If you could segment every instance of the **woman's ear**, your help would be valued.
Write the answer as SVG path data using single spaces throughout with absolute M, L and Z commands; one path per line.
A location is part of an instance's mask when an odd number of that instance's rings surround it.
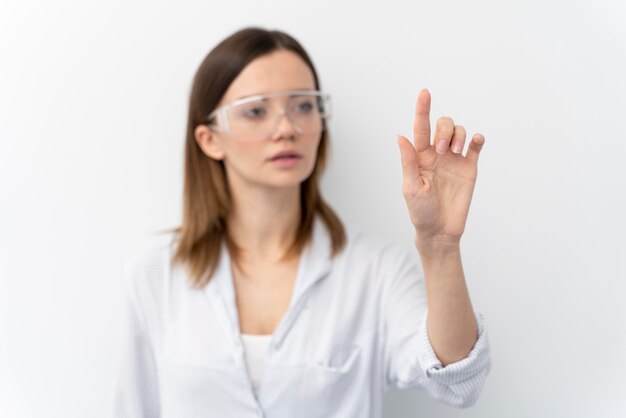
M 216 160 L 224 160 L 224 153 L 219 142 L 216 137 L 207 125 L 198 125 L 194 131 L 194 137 L 196 141 L 204 153 L 209 157 Z

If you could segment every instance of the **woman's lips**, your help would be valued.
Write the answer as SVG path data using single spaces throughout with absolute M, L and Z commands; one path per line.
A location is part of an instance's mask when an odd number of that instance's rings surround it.
M 280 157 L 270 160 L 271 163 L 281 168 L 290 168 L 295 166 L 300 163 L 301 157 Z
M 303 156 L 294 150 L 285 150 L 275 154 L 275 155 L 270 158 L 270 160 L 274 160 L 284 158 L 300 158 Z
M 300 154 L 292 150 L 286 150 L 278 153 L 269 159 L 269 161 L 279 168 L 290 168 L 295 166 L 299 163 L 302 158 Z

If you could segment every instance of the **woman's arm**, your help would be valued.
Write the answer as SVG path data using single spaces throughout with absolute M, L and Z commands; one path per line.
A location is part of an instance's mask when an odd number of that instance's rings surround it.
M 151 345 L 146 330 L 145 318 L 141 314 L 134 282 L 138 272 L 134 263 L 129 260 L 124 267 L 124 297 L 123 326 L 120 333 L 119 362 L 114 392 L 113 407 L 113 415 L 117 418 L 143 418 L 152 417 L 156 418 L 160 417 L 159 394 L 156 365 Z
M 428 305 L 428 334 L 435 352 L 444 366 L 465 357 L 471 350 L 477 339 L 477 325 L 464 277 L 460 249 L 460 240 L 463 233 L 476 180 L 478 156 L 484 142 L 484 136 L 475 134 L 469 145 L 466 155 L 462 154 L 466 136 L 465 129 L 448 117 L 439 117 L 431 145 L 430 112 L 431 97 L 428 90 L 421 90 L 417 101 L 414 125 L 414 144 L 402 136 L 398 136 L 398 144 L 400 149 L 403 169 L 403 193 L 416 234 L 416 246 L 423 264 Z
M 422 246 L 420 253 L 424 272 L 428 311 L 428 334 L 434 351 L 443 366 L 457 361 L 466 357 L 473 347 L 478 337 L 476 320 L 466 284 L 462 267 L 460 250 L 458 246 L 442 249 L 435 245 L 428 247 Z

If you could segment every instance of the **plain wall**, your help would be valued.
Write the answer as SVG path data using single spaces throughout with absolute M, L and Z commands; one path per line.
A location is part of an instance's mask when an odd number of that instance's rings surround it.
M 251 25 L 285 30 L 300 40 L 312 55 L 324 89 L 333 96 L 332 159 L 323 184 L 325 196 L 346 222 L 363 226 L 372 233 L 411 246 L 414 234 L 401 192 L 401 169 L 395 134 L 412 135 L 413 112 L 418 91 L 426 86 L 432 94 L 431 124 L 440 116 L 450 116 L 471 135 L 481 131 L 487 140 L 479 163 L 479 176 L 462 245 L 465 272 L 474 307 L 485 316 L 494 364 L 479 401 L 470 409 L 456 411 L 416 391 L 392 391 L 386 396 L 385 417 L 626 417 L 626 269 L 625 264 L 626 158 L 626 4 L 622 1 L 387 1 L 383 2 L 203 1 L 39 1 L 0 2 L 0 417 L 106 417 L 110 406 L 117 364 L 118 329 L 121 319 L 122 265 L 129 255 L 156 239 L 153 231 L 178 225 L 181 215 L 183 141 L 189 89 L 198 64 L 215 44 L 236 30 Z

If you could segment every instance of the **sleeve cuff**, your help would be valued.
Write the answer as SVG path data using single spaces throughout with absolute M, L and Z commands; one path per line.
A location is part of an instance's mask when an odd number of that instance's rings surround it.
M 428 311 L 426 311 L 419 332 L 418 342 L 419 346 L 419 360 L 422 370 L 425 371 L 427 378 L 439 381 L 446 384 L 453 384 L 467 379 L 483 371 L 487 374 L 491 368 L 488 339 L 483 317 L 481 314 L 475 314 L 477 322 L 478 334 L 478 338 L 474 346 L 468 356 L 456 362 L 448 364 L 444 367 L 436 355 L 429 338 L 427 329 Z

